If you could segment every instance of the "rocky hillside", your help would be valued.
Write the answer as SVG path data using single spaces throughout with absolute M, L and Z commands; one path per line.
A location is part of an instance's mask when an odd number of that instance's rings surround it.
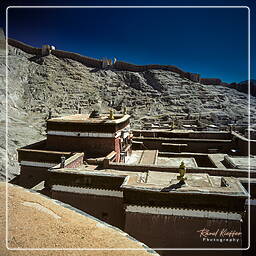
M 200 115 L 206 122 L 218 124 L 224 116 L 231 122 L 246 123 L 248 114 L 247 95 L 226 87 L 218 85 L 203 85 L 181 77 L 177 73 L 161 70 L 149 70 L 141 72 L 119 71 L 111 69 L 93 69 L 73 60 L 58 58 L 52 55 L 44 57 L 38 57 L 25 53 L 19 49 L 9 46 L 8 71 L 9 75 L 8 84 L 8 148 L 10 179 L 18 170 L 16 148 L 36 141 L 43 138 L 45 134 L 45 121 L 51 108 L 53 116 L 76 113 L 80 107 L 83 113 L 88 113 L 95 109 L 105 112 L 112 108 L 120 112 L 125 106 L 132 117 L 132 124 L 134 128 L 140 128 L 144 121 L 154 118 L 155 121 L 164 120 L 170 120 L 176 116 L 185 115 L 196 116 Z M 2 56 L 0 60 L 1 86 L 0 91 L 1 95 L 1 137 L 0 154 L 4 157 L 5 147 L 4 135 L 5 131 L 5 85 L 4 81 L 5 67 L 5 60 Z M 252 97 L 251 104 L 251 115 L 256 117 L 256 100 Z M 5 164 L 2 160 L 0 178 L 4 179 Z

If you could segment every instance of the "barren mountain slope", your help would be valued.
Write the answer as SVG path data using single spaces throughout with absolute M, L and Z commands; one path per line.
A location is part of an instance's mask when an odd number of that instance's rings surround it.
M 128 113 L 132 115 L 132 127 L 140 127 L 141 122 L 153 116 L 157 119 L 160 117 L 168 119 L 173 117 L 177 113 L 200 114 L 206 118 L 216 112 L 218 123 L 218 114 L 226 114 L 231 121 L 237 120 L 240 122 L 247 121 L 248 110 L 247 95 L 222 86 L 210 85 L 202 85 L 181 77 L 177 74 L 169 71 L 157 70 L 151 70 L 143 72 L 136 72 L 108 70 L 96 70 L 85 66 L 78 62 L 67 59 L 60 59 L 52 55 L 40 58 L 27 54 L 16 48 L 9 47 L 8 70 L 8 136 L 9 180 L 18 170 L 16 148 L 42 139 L 45 134 L 45 121 L 48 116 L 49 109 L 52 109 L 53 116 L 74 113 L 81 107 L 83 113 L 89 113 L 92 109 L 97 108 L 105 112 L 111 107 L 118 111 L 127 106 Z M 0 92 L 1 96 L 1 137 L 0 154 L 4 157 L 5 143 L 4 139 L 5 129 L 5 84 L 2 76 Z M 251 114 L 255 117 L 256 103 L 255 98 L 251 99 Z M 0 74 L 5 75 L 5 60 L 1 57 Z M 1 164 L 0 179 L 4 179 L 5 164 L 3 160 Z

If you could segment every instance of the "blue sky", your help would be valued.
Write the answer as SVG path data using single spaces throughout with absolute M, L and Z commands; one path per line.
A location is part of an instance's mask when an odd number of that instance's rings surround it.
M 42 44 L 52 44 L 58 49 L 75 52 L 92 57 L 99 58 L 105 57 L 110 58 L 115 57 L 119 60 L 130 62 L 136 64 L 166 64 L 175 65 L 186 71 L 200 73 L 202 77 L 217 77 L 226 82 L 239 82 L 247 79 L 248 67 L 247 68 L 248 52 L 248 8 L 207 8 L 203 9 L 195 8 L 162 8 L 158 9 L 136 8 L 110 8 L 92 9 L 87 8 L 71 9 L 50 8 L 44 9 L 40 8 L 32 9 L 24 8 L 20 9 L 12 8 L 8 10 L 9 36 L 10 37 L 40 48 Z M 232 5 L 239 6 L 249 4 L 245 1 L 233 1 L 137 1 L 132 3 L 138 5 L 203 5 L 207 4 L 214 5 Z M 131 5 L 124 1 L 73 1 L 72 6 L 76 3 L 80 5 L 118 5 L 122 4 Z M 50 1 L 51 5 L 68 5 L 67 1 Z M 24 5 L 28 4 L 33 5 L 40 4 L 40 1 L 21 1 Z M 9 1 L 9 5 L 21 5 L 19 1 Z M 254 15 L 255 6 L 251 5 L 251 14 Z M 252 61 L 256 52 L 252 49 Z M 43 1 L 43 5 L 47 5 L 47 1 Z M 252 21 L 254 25 L 254 16 Z M 255 47 L 253 43 L 251 48 Z

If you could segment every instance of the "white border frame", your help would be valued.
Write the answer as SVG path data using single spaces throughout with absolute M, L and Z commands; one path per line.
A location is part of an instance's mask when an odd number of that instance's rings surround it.
M 8 38 L 8 10 L 16 8 L 74 8 L 72 9 L 81 8 L 92 8 L 96 9 L 109 8 L 127 8 L 131 9 L 140 8 L 149 8 L 153 9 L 157 8 L 161 9 L 166 8 L 178 8 L 182 9 L 191 8 L 202 8 L 200 9 L 209 8 L 228 8 L 247 9 L 248 11 L 248 70 L 248 126 L 250 129 L 250 88 L 249 84 L 250 78 L 250 42 L 251 38 L 250 33 L 250 8 L 247 6 L 8 6 L 6 9 L 6 38 Z M 96 251 L 107 250 L 148 250 L 145 248 L 87 248 L 9 248 L 8 245 L 8 181 L 8 118 L 8 43 L 6 39 L 6 137 L 5 135 L 6 143 L 6 241 L 6 248 L 9 250 L 25 250 L 29 251 L 38 250 L 42 250 L 49 251 L 47 250 L 58 251 L 63 250 L 67 251 L 98 250 Z M 250 247 L 250 196 L 248 196 L 248 247 L 246 248 L 150 248 L 153 250 L 166 250 L 174 251 L 172 250 L 183 251 L 198 251 L 221 251 L 228 250 L 241 251 L 248 250 Z M 248 194 L 250 194 L 250 143 L 248 143 L 249 168 L 248 171 Z M 250 133 L 248 133 L 248 139 L 250 142 Z

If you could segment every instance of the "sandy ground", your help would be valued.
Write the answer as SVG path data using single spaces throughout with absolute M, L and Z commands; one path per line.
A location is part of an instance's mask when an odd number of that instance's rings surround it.
M 0 200 L 2 207 L 0 209 L 0 256 L 19 255 L 73 255 L 152 255 L 156 255 L 144 249 L 142 244 L 127 237 L 125 233 L 104 224 L 87 216 L 84 216 L 74 211 L 55 203 L 52 200 L 19 187 L 8 184 L 8 247 L 11 248 L 138 248 L 143 250 L 92 250 L 74 251 L 32 250 L 8 250 L 5 245 L 6 223 L 5 213 L 6 209 L 5 204 L 5 183 L 0 183 Z

